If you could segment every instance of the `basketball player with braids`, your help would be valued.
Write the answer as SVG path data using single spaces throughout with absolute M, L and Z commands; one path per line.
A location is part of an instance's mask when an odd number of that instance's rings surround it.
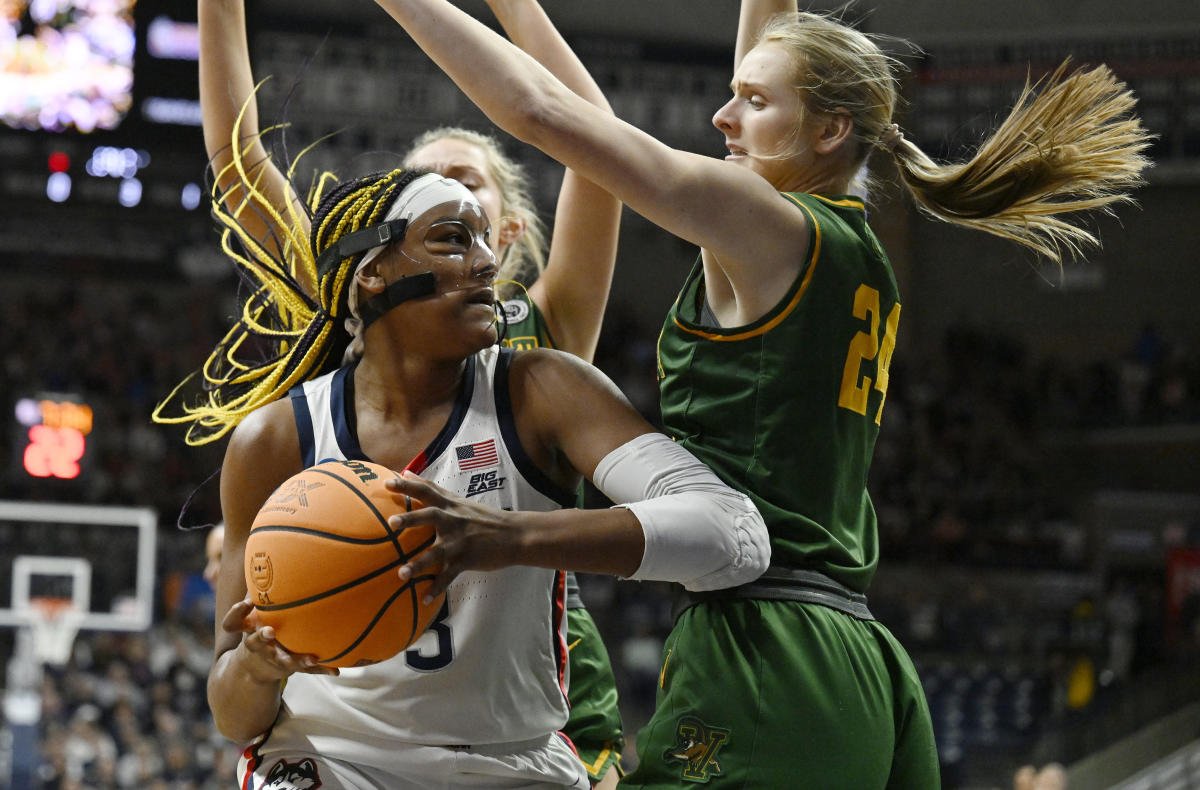
M 762 578 L 742 587 L 695 598 L 681 611 L 666 644 L 655 713 L 638 738 L 638 766 L 622 787 L 929 788 L 940 786 L 929 710 L 911 660 L 887 629 L 873 619 L 865 596 L 880 557 L 876 518 L 866 485 L 903 304 L 889 260 L 866 222 L 863 200 L 850 194 L 855 177 L 873 151 L 890 158 L 914 203 L 934 218 L 1015 241 L 1055 261 L 1096 241 L 1088 231 L 1067 221 L 1075 212 L 1111 209 L 1139 183 L 1149 137 L 1133 113 L 1134 98 L 1107 68 L 1060 69 L 1020 95 L 1012 112 L 965 163 L 937 164 L 904 137 L 896 124 L 897 65 L 872 38 L 828 16 L 797 12 L 791 1 L 762 30 L 748 30 L 737 50 L 731 98 L 711 119 L 729 151 L 723 161 L 679 150 L 585 103 L 529 57 L 446 0 L 376 0 L 496 125 L 605 188 L 641 215 L 700 248 L 700 255 L 665 322 L 658 347 L 661 406 L 667 432 L 758 505 L 771 532 L 773 565 Z M 418 518 L 437 524 L 440 544 L 403 573 L 421 573 L 433 562 L 445 563 L 441 579 L 490 563 L 495 547 L 478 541 L 466 501 L 420 480 L 399 476 L 392 487 L 434 506 Z M 746 13 L 770 3 L 747 0 Z
M 419 135 L 404 158 L 405 166 L 431 170 L 461 181 L 477 196 L 495 227 L 491 243 L 500 261 L 497 288 L 508 325 L 502 343 L 507 346 L 560 348 L 591 362 L 597 342 L 616 257 L 620 205 L 612 196 L 569 170 L 563 176 L 548 252 L 545 230 L 532 201 L 528 176 L 491 136 L 470 129 L 443 127 Z M 245 198 L 237 186 L 243 174 L 268 196 L 276 212 L 286 217 L 289 205 L 299 200 L 288 179 L 273 163 L 261 139 L 248 47 L 244 0 L 199 0 L 201 103 L 205 141 L 217 180 L 234 207 Z M 571 716 L 566 728 L 594 782 L 609 778 L 602 788 L 613 788 L 624 742 L 616 686 L 607 651 L 592 618 L 580 598 L 574 574 L 568 574 Z M 608 111 L 608 104 L 599 88 L 534 0 L 489 0 L 489 6 L 510 38 L 590 102 Z M 265 245 L 276 245 L 279 234 L 269 217 L 249 210 L 247 205 L 237 216 L 248 234 Z M 313 273 L 295 272 L 311 294 Z M 302 210 L 294 218 L 304 222 Z
M 203 365 L 201 399 L 190 404 L 178 388 L 163 406 L 180 408 L 192 442 L 230 436 L 220 479 L 226 545 L 219 580 L 216 658 L 209 680 L 209 703 L 221 733 L 248 744 L 238 767 L 242 787 L 264 788 L 293 777 L 327 788 L 589 787 L 586 770 L 558 731 L 567 720 L 563 568 L 677 582 L 699 591 L 740 584 L 755 578 L 770 561 L 765 524 L 749 499 L 724 485 L 694 457 L 650 426 L 599 371 L 572 355 L 549 349 L 515 350 L 498 347 L 493 285 L 498 263 L 489 243 L 490 225 L 479 201 L 459 182 L 419 171 L 397 170 L 338 184 L 323 180 L 311 196 L 310 235 L 276 217 L 277 225 L 289 228 L 278 247 L 291 261 L 249 241 L 223 201 L 214 202 L 228 249 L 251 286 L 242 316 Z M 242 569 L 250 524 L 274 488 L 302 468 L 327 458 L 369 460 L 428 479 L 440 491 L 462 496 L 475 537 L 494 546 L 493 557 L 448 585 L 446 606 L 433 626 L 411 649 L 383 663 L 335 671 L 283 650 L 270 627 L 253 628 Z M 622 507 L 604 510 L 570 510 L 581 474 Z M 495 463 L 486 469 L 462 469 L 456 449 L 483 443 L 495 449 Z M 342 366 L 347 318 L 361 323 L 362 356 Z M 258 212 L 275 210 L 250 182 L 239 185 Z M 289 273 L 301 269 L 315 272 L 315 300 Z M 274 350 L 262 360 L 247 357 L 251 347 Z M 481 473 L 491 482 L 480 494 L 472 484 Z

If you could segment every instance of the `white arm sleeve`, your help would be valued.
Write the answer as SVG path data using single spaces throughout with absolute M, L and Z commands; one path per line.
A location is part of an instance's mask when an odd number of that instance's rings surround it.
M 767 569 L 771 552 L 767 528 L 760 513 L 748 497 L 724 484 L 712 471 L 689 452 L 659 432 L 641 435 L 606 455 L 597 466 L 592 480 L 596 487 L 619 506 L 627 507 L 639 519 L 645 535 L 645 549 L 641 564 L 631 578 L 641 580 L 675 581 L 694 591 L 722 589 L 753 581 Z

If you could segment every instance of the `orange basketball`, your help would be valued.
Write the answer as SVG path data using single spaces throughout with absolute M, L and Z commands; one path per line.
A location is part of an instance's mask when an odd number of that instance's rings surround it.
M 284 482 L 270 497 L 255 517 L 245 550 L 245 577 L 255 609 L 255 625 L 274 627 L 278 643 L 292 653 L 317 655 L 320 664 L 342 667 L 362 666 L 389 659 L 408 646 L 427 629 L 443 604 L 443 595 L 426 605 L 421 602 L 433 578 L 429 573 L 403 584 L 396 573 L 402 565 L 434 542 L 435 530 L 427 525 L 396 532 L 387 523 L 389 515 L 421 507 L 414 499 L 406 502 L 383 486 L 396 473 L 380 465 L 361 461 L 329 461 L 307 468 Z

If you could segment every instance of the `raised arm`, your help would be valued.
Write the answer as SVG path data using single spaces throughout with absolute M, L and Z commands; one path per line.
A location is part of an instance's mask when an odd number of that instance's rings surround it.
M 569 168 L 565 173 L 559 193 L 546 269 L 528 291 L 547 319 L 558 348 L 590 361 L 596 348 L 616 261 L 621 205 L 618 199 Z M 539 62 L 573 92 L 601 110 L 611 113 L 611 107 L 597 84 L 551 22 L 537 0 L 487 0 L 490 7 L 509 39 Z
M 234 162 L 235 145 L 240 149 L 246 182 L 257 185 L 257 189 L 280 216 L 287 217 L 289 201 L 298 206 L 299 200 L 284 175 L 271 160 L 259 137 L 260 129 L 253 77 L 249 58 L 244 0 L 197 0 L 200 43 L 199 88 L 205 146 L 219 187 L 226 196 L 225 209 L 236 215 L 249 236 L 278 254 L 276 240 L 280 231 L 259 209 L 244 204 L 246 192 Z M 307 292 L 313 292 L 315 283 L 301 281 Z M 295 217 L 303 222 L 307 214 L 298 209 Z
M 798 9 L 797 0 L 741 0 L 734 64 L 735 70 L 741 63 L 745 55 L 753 46 L 759 32 L 768 19 L 777 14 L 786 12 L 795 13 Z
M 611 108 L 605 96 L 586 68 L 555 27 L 537 0 L 485 0 L 505 33 L 513 43 L 536 60 L 568 88 L 590 103 L 611 113 Z
M 417 43 L 495 124 L 604 188 L 656 224 L 714 253 L 730 279 L 752 290 L 765 280 L 790 282 L 799 264 L 787 275 L 780 270 L 803 255 L 808 243 L 808 230 L 800 212 L 783 199 L 765 178 L 737 165 L 673 149 L 577 96 L 527 55 L 476 20 L 443 0 L 377 0 L 409 33 Z M 752 221 L 759 231 L 746 233 Z

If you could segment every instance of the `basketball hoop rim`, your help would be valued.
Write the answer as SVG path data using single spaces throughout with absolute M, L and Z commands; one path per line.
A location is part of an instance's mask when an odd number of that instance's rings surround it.
M 35 657 L 43 664 L 63 665 L 69 661 L 77 634 L 86 616 L 72 598 L 40 596 L 29 598 L 26 624 L 32 638 Z

